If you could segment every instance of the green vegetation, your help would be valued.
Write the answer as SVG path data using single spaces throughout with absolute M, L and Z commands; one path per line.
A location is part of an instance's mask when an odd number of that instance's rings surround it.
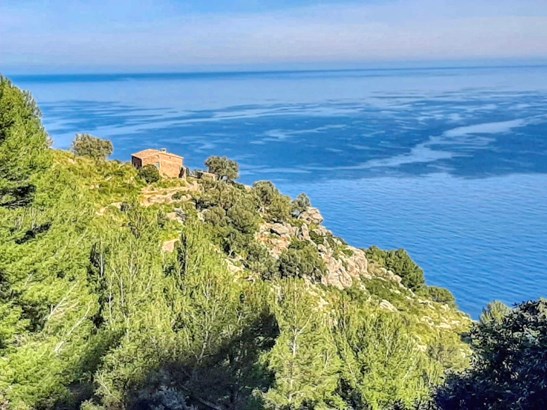
M 51 159 L 48 147 L 49 141 L 40 119 L 40 112 L 34 100 L 30 94 L 19 90 L 7 79 L 0 75 L 0 207 L 14 208 L 27 205 L 32 201 L 35 191 L 35 178 L 48 167 Z
M 316 247 L 308 242 L 302 241 L 294 241 L 290 245 L 279 257 L 277 271 L 280 278 L 312 278 L 316 280 L 320 280 L 327 270 L 325 264 L 319 255 Z
M 88 134 L 77 134 L 72 145 L 72 152 L 78 156 L 84 156 L 98 160 L 105 160 L 113 153 L 113 145 L 111 141 L 98 138 Z
M 212 156 L 207 159 L 205 163 L 208 168 L 208 172 L 214 174 L 221 180 L 227 180 L 229 181 L 237 179 L 239 176 L 239 165 L 234 161 L 226 157 Z
M 507 388 L 508 372 L 495 379 L 496 357 L 487 356 L 508 342 L 505 366 L 523 370 L 524 357 L 532 358 L 513 392 L 527 391 L 526 404 L 545 389 L 534 384 L 542 374 L 545 348 L 545 302 L 509 311 L 493 306 L 470 336 L 479 361 L 467 373 L 469 350 L 461 338 L 470 328 L 469 318 L 455 309 L 449 292 L 424 286 L 423 273 L 404 252 L 368 251 L 371 267 L 385 267 L 403 278 L 404 287 L 387 274 L 355 270 L 353 281 L 340 289 L 328 284 L 332 274 L 328 267 L 359 266 L 352 257 L 361 255 L 318 225 L 297 218 L 310 204 L 304 195 L 292 202 L 267 181 L 248 187 L 234 182 L 235 173 L 217 169 L 220 180 L 149 180 L 128 164 L 49 149 L 38 111 L 30 97 L 2 79 L 0 91 L 0 153 L 7 162 L 1 164 L 2 204 L 0 208 L 0 409 L 219 409 L 400 409 L 433 408 L 434 400 L 446 404 L 467 380 L 489 380 L 484 386 Z M 222 160 L 222 167 L 237 169 L 236 162 Z M 520 334 L 508 331 L 522 323 Z M 447 375 L 452 375 L 448 385 L 443 385 Z
M 258 201 L 260 212 L 265 215 L 266 219 L 271 222 L 282 222 L 286 221 L 290 218 L 291 204 L 290 198 L 281 194 L 271 181 L 259 181 L 254 183 L 252 189 Z
M 547 300 L 525 302 L 511 309 L 499 302 L 495 302 L 487 307 L 480 320 L 474 327 L 470 335 L 474 359 L 472 368 L 463 374 L 453 376 L 438 394 L 437 401 L 442 408 L 453 409 L 475 409 L 479 408 L 498 409 L 542 409 L 547 407 Z
M 148 164 L 139 169 L 138 174 L 147 184 L 149 184 L 157 182 L 161 180 L 161 177 L 158 169 L 155 165 Z
M 424 271 L 415 263 L 404 249 L 392 250 L 382 250 L 374 246 L 373 246 L 367 250 L 367 256 L 370 260 L 391 271 L 402 278 L 402 284 L 413 290 L 417 290 L 423 287 L 425 284 Z

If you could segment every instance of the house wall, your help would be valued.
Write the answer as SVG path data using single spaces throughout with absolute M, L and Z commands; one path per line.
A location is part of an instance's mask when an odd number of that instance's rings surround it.
M 142 159 L 141 163 L 141 167 L 148 165 L 153 165 L 158 167 L 160 174 L 165 177 L 172 178 L 177 178 L 181 176 L 181 170 L 183 166 L 183 162 L 182 158 L 177 157 L 162 153 L 151 155 L 146 157 Z

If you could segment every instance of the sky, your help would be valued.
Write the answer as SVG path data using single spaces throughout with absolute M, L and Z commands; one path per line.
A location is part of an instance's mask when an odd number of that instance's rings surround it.
M 433 64 L 439 62 L 480 61 L 547 62 L 547 0 L 269 0 L 32 0 L 0 0 L 0 73 L 46 73 L 175 71 L 241 68 L 342 68 L 405 64 Z

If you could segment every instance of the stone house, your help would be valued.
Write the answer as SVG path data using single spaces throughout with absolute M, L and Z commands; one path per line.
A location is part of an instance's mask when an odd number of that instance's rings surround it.
M 154 149 L 147 149 L 131 155 L 131 163 L 135 168 L 140 169 L 147 165 L 152 165 L 156 166 L 163 177 L 172 178 L 185 177 L 184 158 L 175 154 L 170 153 L 165 149 L 158 150 Z

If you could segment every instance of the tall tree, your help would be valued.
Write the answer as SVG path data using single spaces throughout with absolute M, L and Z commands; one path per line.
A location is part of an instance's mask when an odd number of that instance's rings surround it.
M 0 206 L 11 208 L 27 205 L 31 202 L 35 189 L 34 177 L 48 166 L 50 162 L 49 143 L 48 137 L 40 119 L 40 112 L 34 100 L 30 94 L 19 89 L 6 78 L 0 76 Z
M 343 403 L 335 393 L 338 382 L 338 373 L 341 365 L 337 353 L 327 314 L 323 310 L 319 296 L 311 293 L 303 280 L 291 279 L 278 283 L 279 288 L 276 294 L 273 304 L 280 330 L 280 334 L 268 358 L 269 367 L 275 374 L 275 384 L 264 396 L 267 409 L 295 409 L 312 408 L 316 409 L 339 408 Z
M 488 306 L 471 333 L 471 345 L 474 351 L 473 367 L 467 373 L 454 376 L 438 394 L 437 399 L 441 409 L 547 409 L 547 299 L 522 303 L 513 309 L 509 309 L 498 301 Z
M 111 141 L 103 139 L 87 134 L 77 134 L 72 145 L 72 150 L 76 155 L 89 157 L 96 160 L 105 160 L 113 153 L 113 145 Z

